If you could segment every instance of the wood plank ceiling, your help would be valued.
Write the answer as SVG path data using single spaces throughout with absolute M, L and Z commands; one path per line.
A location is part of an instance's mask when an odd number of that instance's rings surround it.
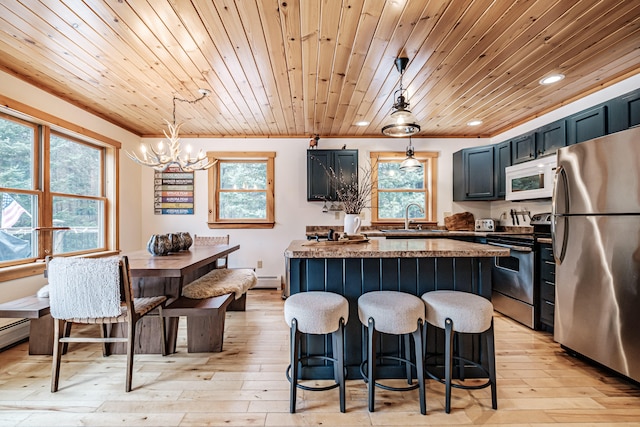
M 142 136 L 160 135 L 166 118 L 171 121 L 173 96 L 190 101 L 199 96 L 198 88 L 211 89 L 211 95 L 197 104 L 177 102 L 176 121 L 186 122 L 181 131 L 183 136 L 321 136 L 381 136 L 380 130 L 391 109 L 400 76 L 393 61 L 403 51 L 410 60 L 402 80 L 413 111 L 423 129 L 418 136 L 490 136 L 640 71 L 640 1 L 623 0 L 285 0 L 61 0 L 13 0 L 0 3 L 0 68 Z M 553 86 L 540 86 L 540 78 L 559 71 L 567 77 Z M 483 119 L 483 124 L 474 128 L 465 124 L 472 119 Z M 370 122 L 369 126 L 355 126 L 358 121 Z

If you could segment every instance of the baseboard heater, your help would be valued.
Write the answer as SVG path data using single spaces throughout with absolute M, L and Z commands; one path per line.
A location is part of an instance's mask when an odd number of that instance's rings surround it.
M 22 319 L 0 327 L 0 350 L 1 350 L 27 338 L 28 338 L 29 334 L 30 319 Z
M 264 288 L 281 289 L 281 276 L 258 276 L 258 280 L 255 288 Z

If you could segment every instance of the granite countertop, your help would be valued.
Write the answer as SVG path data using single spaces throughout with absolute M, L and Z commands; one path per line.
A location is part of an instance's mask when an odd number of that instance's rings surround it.
M 539 243 L 552 244 L 552 238 L 538 237 L 537 240 Z
M 533 227 L 528 226 L 512 227 L 502 227 L 498 229 L 501 231 L 491 232 L 482 232 L 455 230 L 447 230 L 443 228 L 434 228 L 421 230 L 415 229 L 408 230 L 388 228 L 384 228 L 380 229 L 369 226 L 365 226 L 360 229 L 360 233 L 370 237 L 416 237 L 435 238 L 460 237 L 464 236 L 475 237 L 484 237 L 492 235 L 521 234 L 533 234 Z M 313 237 L 318 236 L 323 237 L 327 235 L 329 229 L 334 229 L 335 231 L 342 232 L 342 226 L 306 226 L 306 236 Z
M 365 243 L 351 243 L 343 244 L 339 242 L 319 242 L 303 240 L 293 240 L 283 254 L 289 258 L 405 258 L 428 257 L 494 257 L 509 256 L 510 250 L 506 248 L 443 238 L 435 239 L 372 239 Z

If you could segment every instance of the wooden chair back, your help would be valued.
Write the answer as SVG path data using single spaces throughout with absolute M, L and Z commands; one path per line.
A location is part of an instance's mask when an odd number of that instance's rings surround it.
M 229 245 L 229 236 L 228 234 L 224 236 L 202 236 L 194 235 L 194 246 L 208 246 L 224 244 Z M 228 265 L 228 256 L 225 256 L 219 259 L 218 259 L 216 267 L 219 268 L 226 268 Z

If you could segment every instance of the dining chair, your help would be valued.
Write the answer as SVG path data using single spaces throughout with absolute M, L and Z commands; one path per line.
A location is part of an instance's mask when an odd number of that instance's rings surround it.
M 208 246 L 224 244 L 227 245 L 229 244 L 229 235 L 221 236 L 199 236 L 194 233 L 194 246 Z M 224 256 L 217 260 L 216 268 L 226 268 L 228 265 L 228 256 Z
M 95 343 L 100 341 L 103 345 L 103 356 L 108 356 L 110 352 L 109 343 L 126 343 L 127 359 L 126 384 L 125 392 L 131 391 L 136 323 L 144 316 L 157 308 L 161 326 L 162 354 L 166 356 L 166 335 L 162 310 L 166 297 L 161 296 L 134 298 L 131 283 L 128 258 L 123 256 L 104 258 L 75 258 L 65 257 L 47 258 L 47 273 L 49 284 L 50 312 L 54 320 L 54 335 L 51 392 L 56 392 L 58 388 L 61 359 L 64 346 L 71 342 Z M 71 335 L 70 323 L 89 324 L 101 325 L 101 337 L 97 338 L 84 335 Z M 111 337 L 109 326 L 126 322 L 127 337 Z

